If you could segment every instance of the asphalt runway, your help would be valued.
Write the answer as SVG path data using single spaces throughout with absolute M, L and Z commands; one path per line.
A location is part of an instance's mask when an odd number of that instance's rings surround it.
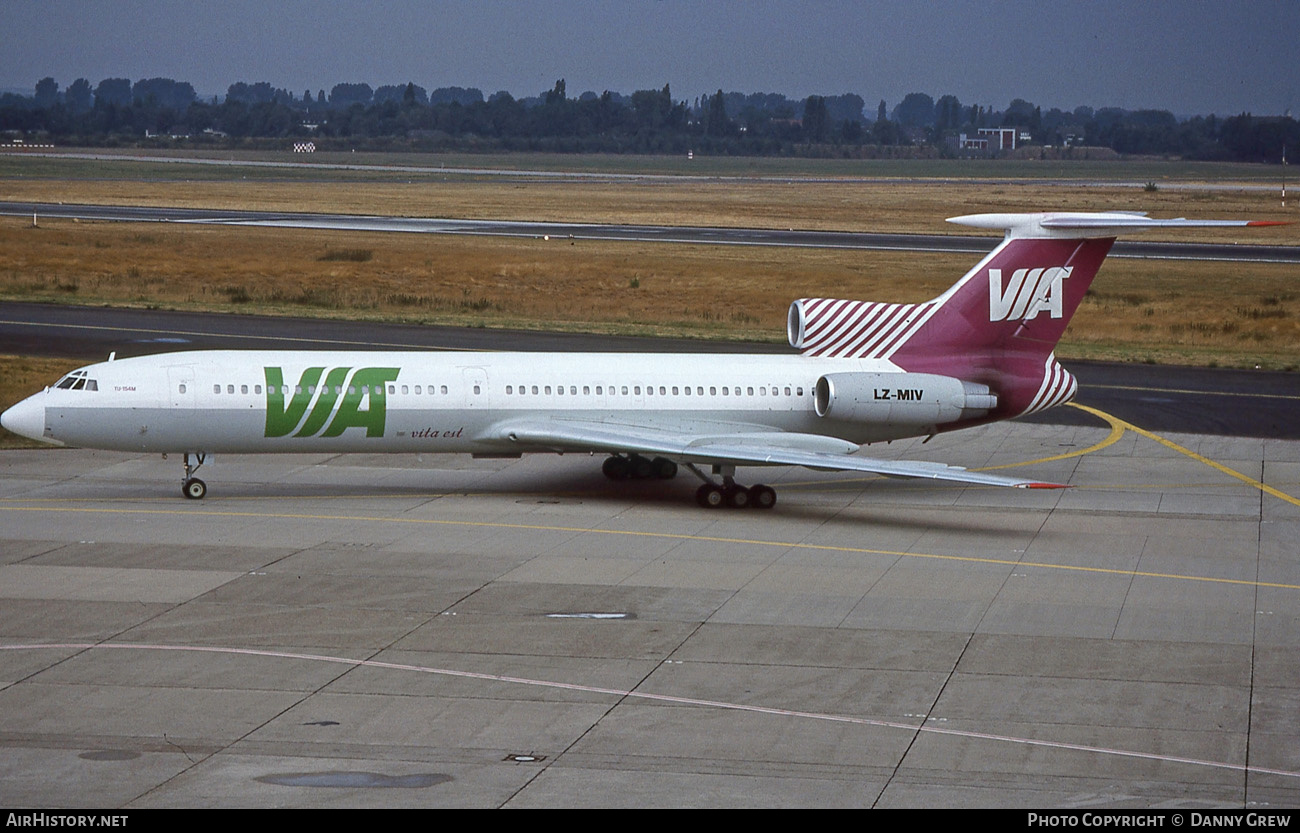
M 45 152 L 29 148 L 0 150 L 0 156 L 18 156 L 44 158 L 220 167 L 224 168 L 281 169 L 294 172 L 317 171 L 326 175 L 326 181 L 334 181 L 333 172 L 388 174 L 396 173 L 438 177 L 459 176 L 518 180 L 643 182 L 722 181 L 794 183 L 849 182 L 879 184 L 916 184 L 918 177 L 828 176 L 785 174 L 706 174 L 562 170 L 434 165 L 360 164 L 349 162 L 266 160 L 121 153 L 72 152 L 64 150 Z M 963 177 L 950 178 L 926 177 L 921 180 L 929 184 L 942 185 L 952 182 L 979 182 L 990 187 L 1023 185 L 1027 184 L 1110 189 L 1119 188 L 1146 189 L 1148 180 L 1097 180 L 1034 178 Z M 1235 182 L 1161 182 L 1160 189 L 1200 192 L 1232 191 L 1245 192 L 1273 192 L 1278 188 L 1273 183 Z
M 1057 424 L 1007 423 L 935 438 L 873 446 L 871 454 L 1027 472 L 1074 488 L 1034 492 L 893 481 L 795 469 L 763 471 L 782 497 L 771 512 L 698 509 L 690 479 L 609 484 L 595 456 L 537 456 L 516 460 L 360 455 L 219 456 L 203 468 L 210 496 L 199 504 L 180 498 L 178 458 L 60 449 L 0 450 L 0 804 L 37 807 L 304 806 L 714 806 L 1294 808 L 1300 801 L 1300 607 L 1300 440 L 1242 434 L 1236 413 L 1269 401 L 1295 415 L 1295 374 L 1208 373 L 1121 366 L 1105 385 L 1084 382 L 1083 408 L 1057 409 Z M 418 345 L 432 348 L 593 349 L 592 338 L 211 316 L 2 305 L 0 343 L 128 353 L 212 346 Z M 1151 428 L 1174 411 L 1165 400 L 1225 403 L 1214 435 Z M 1137 403 L 1123 419 L 1096 405 L 1094 394 Z M 646 349 L 644 341 L 600 340 L 599 349 Z
M 167 222 L 314 229 L 596 240 L 901 251 L 988 253 L 1000 238 L 993 236 L 899 234 L 797 230 L 532 222 L 435 218 L 416 218 L 127 206 L 78 205 L 50 203 L 0 202 L 0 215 L 126 222 Z M 1112 247 L 1111 257 L 1242 262 L 1300 263 L 1300 246 L 1180 243 L 1119 240 Z

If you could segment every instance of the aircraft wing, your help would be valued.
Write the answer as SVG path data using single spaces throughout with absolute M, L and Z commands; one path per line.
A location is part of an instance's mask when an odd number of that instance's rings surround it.
M 789 465 L 829 471 L 855 471 L 899 478 L 918 478 L 970 484 L 1022 488 L 1067 488 L 1062 485 L 978 472 L 933 462 L 884 460 L 854 455 L 859 445 L 831 437 L 787 432 L 743 424 L 717 424 L 695 425 L 686 433 L 651 426 L 556 417 L 531 417 L 497 423 L 489 437 L 530 451 L 628 453 L 664 456 L 685 463 L 748 465 Z

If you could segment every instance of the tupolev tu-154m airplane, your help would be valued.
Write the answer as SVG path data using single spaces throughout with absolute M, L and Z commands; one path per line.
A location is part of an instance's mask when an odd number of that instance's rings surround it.
M 1152 219 L 1138 213 L 969 214 L 950 222 L 1006 232 L 1002 242 L 946 292 L 926 303 L 901 304 L 805 297 L 790 306 L 787 329 L 795 355 L 237 351 L 192 351 L 113 360 L 79 369 L 2 413 L 0 423 L 15 434 L 64 446 L 184 454 L 183 495 L 202 499 L 208 488 L 194 475 L 209 453 L 325 452 L 464 453 L 487 457 L 517 457 L 525 453 L 601 453 L 608 478 L 671 478 L 682 464 L 703 481 L 696 494 L 700 505 L 771 508 L 777 497 L 771 486 L 736 484 L 736 466 L 782 465 L 1019 488 L 1059 488 L 1056 484 L 983 473 L 935 463 L 879 460 L 856 455 L 862 444 L 945 432 L 1034 413 L 1070 401 L 1078 384 L 1052 352 L 1118 234 L 1154 228 L 1274 225 L 1270 222 Z

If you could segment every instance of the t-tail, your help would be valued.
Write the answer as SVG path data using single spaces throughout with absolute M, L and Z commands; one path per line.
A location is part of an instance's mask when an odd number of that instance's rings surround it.
M 806 356 L 884 359 L 906 372 L 933 374 L 987 387 L 997 405 L 974 419 L 960 419 L 960 425 L 1020 416 L 1069 402 L 1077 391 L 1076 379 L 1057 362 L 1053 352 L 1118 235 L 1152 228 L 1269 225 L 1274 222 L 1170 219 L 1151 219 L 1140 213 L 1060 213 L 982 214 L 951 218 L 949 222 L 981 228 L 1003 230 L 1006 238 L 987 256 L 941 296 L 922 304 L 893 304 L 831 299 L 802 299 L 791 305 L 788 322 L 789 342 Z

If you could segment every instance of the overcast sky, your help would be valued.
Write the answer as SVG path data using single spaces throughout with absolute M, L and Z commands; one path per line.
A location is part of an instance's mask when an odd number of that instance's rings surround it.
M 867 100 L 869 115 L 882 97 L 891 109 L 906 93 L 955 94 L 962 102 L 1003 108 L 1016 96 L 1049 107 L 1108 106 L 1169 109 L 1178 114 L 1279 114 L 1300 107 L 1300 2 L 1285 0 L 1021 2 L 950 0 L 882 2 L 619 0 L 533 0 L 322 2 L 315 0 L 221 0 L 217 2 L 0 0 L 0 88 L 30 91 L 41 77 L 53 76 L 63 90 L 75 79 L 168 77 L 192 83 L 200 95 L 222 94 L 233 81 L 268 81 L 299 95 L 345 82 L 477 87 L 486 95 L 505 89 L 517 97 L 536 95 L 565 77 L 569 95 L 608 89 L 625 93 L 670 84 L 675 100 L 690 100 L 712 91 L 774 92 L 797 98 L 853 92 Z

